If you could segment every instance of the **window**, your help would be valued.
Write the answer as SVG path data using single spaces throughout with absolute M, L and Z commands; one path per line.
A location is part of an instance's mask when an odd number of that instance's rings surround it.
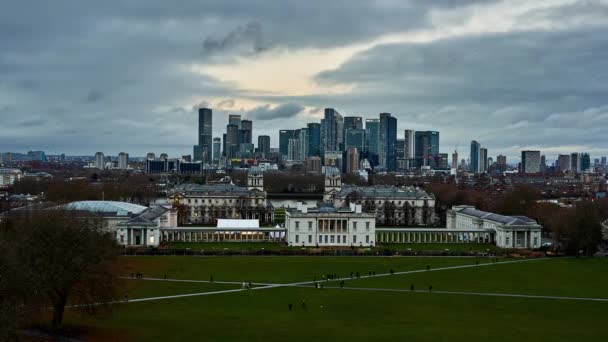
M 341 242 L 346 243 L 346 239 L 347 239 L 346 235 L 343 235 L 343 240 L 342 238 L 343 241 Z
M 295 221 L 295 229 L 298 230 L 299 230 L 299 221 Z
M 308 243 L 312 243 L 312 235 L 308 235 Z
M 191 202 L 191 199 L 188 199 L 188 204 L 192 203 Z
M 505 242 L 508 246 L 510 242 L 510 241 L 509 237 L 506 237 Z
M 531 247 L 537 246 L 538 242 L 538 238 L 536 237 L 534 237 L 534 243 L 533 241 L 534 245 Z
M 368 222 L 370 221 L 366 222 L 366 230 L 369 230 L 370 226 L 370 222 Z
M 299 241 L 299 235 L 295 235 L 295 242 L 298 243 Z
M 356 243 L 357 241 L 357 236 L 355 235 L 353 235 L 353 243 Z
M 369 235 L 366 235 L 366 243 L 369 243 Z
M 330 237 L 330 241 L 332 244 L 335 243 L 335 235 L 331 235 Z
M 325 236 L 324 240 L 327 245 L 328 242 L 328 235 L 325 235 Z
M 321 235 L 319 235 L 319 243 L 322 243 L 323 241 L 323 236 Z
M 356 231 L 357 227 L 357 222 L 355 222 L 357 221 L 353 222 L 353 231 Z
M 312 230 L 312 221 L 309 221 L 308 224 L 309 231 Z

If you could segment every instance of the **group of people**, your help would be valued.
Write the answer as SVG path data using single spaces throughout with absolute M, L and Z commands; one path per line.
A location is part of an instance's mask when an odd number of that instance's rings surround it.
M 304 298 L 301 303 L 301 306 L 303 310 L 306 310 L 306 302 Z M 292 311 L 293 307 L 293 304 L 289 303 L 288 306 L 288 310 L 291 311 Z
M 243 282 L 242 285 L 242 289 L 250 290 L 253 287 L 251 282 Z
M 138 279 L 143 279 L 143 273 L 139 272 L 135 273 L 131 273 L 131 278 Z

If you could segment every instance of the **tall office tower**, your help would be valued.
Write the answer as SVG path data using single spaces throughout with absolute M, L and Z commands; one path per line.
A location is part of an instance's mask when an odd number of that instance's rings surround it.
M 146 159 L 149 160 L 154 160 L 156 159 L 155 154 L 156 153 L 150 152 L 148 153 L 147 154 Z
M 252 121 L 248 120 L 243 120 L 242 119 L 241 124 L 239 131 L 239 144 L 251 144 L 252 142 Z
M 309 139 L 309 135 L 308 128 L 302 128 L 298 130 L 297 131 L 297 137 L 299 141 L 300 146 L 299 147 L 299 155 L 300 159 L 298 160 L 305 160 L 308 155 L 309 142 L 308 137 Z
M 226 150 L 225 154 L 227 159 L 231 159 L 236 158 L 239 150 L 238 138 L 239 132 L 239 126 L 232 124 L 228 124 L 226 130 L 226 137 L 225 146 Z
M 404 157 L 406 161 L 406 167 L 409 169 L 415 166 L 414 159 L 415 161 L 415 130 L 404 130 Z
M 453 169 L 457 169 L 458 167 L 458 152 L 455 150 L 452 155 L 452 159 L 451 168 Z
M 488 157 L 487 148 L 480 148 L 479 151 L 479 165 L 480 163 L 479 172 L 482 173 L 487 172 L 488 170 Z
M 262 135 L 258 136 L 258 152 L 262 153 L 265 158 L 270 152 L 270 136 L 266 135 Z
M 321 132 L 321 125 L 318 123 L 307 123 L 308 141 L 309 144 L 308 149 L 308 156 L 312 157 L 313 156 L 320 156 Z
M 241 129 L 241 115 L 237 114 L 230 114 L 228 124 L 237 126 L 237 129 Z
M 546 172 L 547 165 L 546 164 L 546 157 L 545 155 L 541 155 L 540 160 L 540 172 L 544 173 L 545 172 Z
M 167 160 L 168 158 L 168 154 L 166 153 L 161 153 L 159 159 L 165 161 L 163 160 Z
M 3 158 L 3 154 L 1 151 L 0 153 L 0 164 L 4 162 Z
M 129 157 L 128 153 L 122 152 L 120 152 L 118 156 L 118 169 L 125 170 L 129 167 L 128 166 Z
M 41 161 L 45 161 L 47 160 L 46 155 L 44 151 L 28 151 L 27 156 L 29 160 Z
M 288 149 L 287 160 L 289 160 L 296 161 L 301 160 L 300 149 L 301 145 L 300 144 L 300 140 L 296 138 L 290 138 L 288 142 Z
M 590 170 L 591 166 L 590 155 L 587 153 L 581 153 L 580 156 L 580 161 L 581 169 L 580 167 L 581 172 L 586 172 Z
M 607 161 L 607 160 L 606 156 L 602 156 L 601 159 L 601 165 L 605 166 Z
M 557 164 L 558 170 L 563 172 L 571 170 L 571 162 L 570 160 L 571 156 L 567 154 L 560 154 L 559 156 L 558 154 Z
M 280 130 L 279 133 L 279 152 L 281 156 L 281 159 L 288 159 L 288 154 L 289 140 L 295 138 L 295 130 Z
M 540 173 L 540 151 L 521 151 L 521 173 L 528 174 Z
M 346 173 L 354 173 L 358 171 L 359 169 L 359 152 L 357 148 L 355 147 L 348 147 L 346 151 Z
M 480 171 L 480 145 L 477 141 L 473 140 L 470 145 L 470 152 L 469 171 L 473 173 L 479 173 Z
M 95 158 L 94 167 L 101 170 L 105 169 L 105 157 L 103 152 L 96 152 L 95 154 Z
M 373 166 L 378 165 L 379 155 L 379 147 L 380 119 L 366 119 L 365 123 L 366 137 L 366 149 L 368 152 L 368 159 Z
M 213 151 L 212 158 L 213 162 L 217 164 L 219 161 L 221 157 L 221 145 L 222 143 L 220 138 L 219 137 L 215 137 L 214 139 L 213 137 Z
M 600 159 L 598 158 L 594 158 L 594 166 L 598 166 L 602 164 L 600 164 Z
M 362 117 L 352 116 L 345 116 L 344 119 L 344 130 L 351 129 L 363 129 L 363 124 Z
M 405 143 L 404 139 L 397 139 L 395 145 L 396 170 L 401 171 L 402 171 L 406 170 L 405 149 Z
M 344 119 L 337 111 L 332 108 L 326 108 L 324 115 L 323 127 L 324 131 L 322 145 L 323 152 L 343 151 L 344 146 L 344 136 L 343 138 L 344 130 Z
M 570 157 L 570 161 L 571 165 L 570 166 L 570 170 L 574 171 L 576 173 L 580 173 L 581 171 L 581 161 L 580 154 L 578 153 L 571 153 Z
M 390 113 L 380 113 L 380 124 L 379 147 L 379 165 L 389 172 L 394 172 L 396 169 L 396 153 L 395 148 L 397 137 L 397 118 L 392 117 Z
M 365 151 L 366 139 L 365 135 L 366 131 L 363 129 L 345 129 L 345 148 L 352 147 L 358 148 L 357 149 L 360 154 Z
M 198 145 L 193 146 L 193 156 L 195 161 L 202 161 L 206 163 L 210 162 L 212 158 L 212 110 L 208 108 L 199 108 L 198 113 Z
M 501 172 L 502 172 L 506 171 L 507 167 L 507 160 L 506 156 L 502 155 L 498 155 L 497 158 L 496 162 L 495 169 Z
M 223 133 L 222 138 L 222 156 L 224 156 L 224 158 L 227 154 L 227 148 L 226 141 L 227 137 L 226 133 Z
M 435 163 L 436 157 L 439 153 L 439 132 L 435 131 L 416 131 L 414 135 L 415 135 L 415 155 L 416 163 L 418 167 L 426 166 L 430 166 L 432 168 L 436 167 Z

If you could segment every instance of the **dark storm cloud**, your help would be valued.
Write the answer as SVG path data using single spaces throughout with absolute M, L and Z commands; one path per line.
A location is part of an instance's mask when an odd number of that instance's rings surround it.
M 207 37 L 203 43 L 203 54 L 211 54 L 228 51 L 243 45 L 247 46 L 250 53 L 256 53 L 261 52 L 267 49 L 263 36 L 261 24 L 257 22 L 251 22 L 244 26 L 240 26 L 223 37 L 217 38 Z
M 304 110 L 305 108 L 299 104 L 291 103 L 285 103 L 287 104 L 282 104 L 273 108 L 269 104 L 253 108 L 246 113 L 246 117 L 256 120 L 265 120 L 282 119 L 286 119 L 294 117 Z

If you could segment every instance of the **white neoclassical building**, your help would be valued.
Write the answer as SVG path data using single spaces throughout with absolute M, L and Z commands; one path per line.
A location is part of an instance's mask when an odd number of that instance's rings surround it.
M 485 232 L 490 233 L 497 247 L 506 248 L 539 248 L 541 245 L 541 231 L 542 227 L 535 221 L 525 216 L 506 216 L 478 210 L 471 206 L 462 205 L 460 206 L 454 206 L 447 212 L 447 229 Z
M 321 247 L 330 246 L 375 246 L 375 215 L 371 213 L 363 213 L 360 205 L 352 204 L 346 208 L 337 208 L 327 203 L 319 203 L 317 208 L 308 208 L 300 202 L 296 209 L 290 209 L 286 210 L 285 222 L 287 243 L 291 246 L 317 246 Z
M 161 239 L 161 229 L 164 229 L 177 226 L 177 212 L 168 205 L 155 205 L 148 207 L 130 203 L 114 201 L 77 201 L 61 206 L 66 209 L 89 212 L 97 214 L 104 220 L 105 228 L 115 236 L 119 244 L 126 246 L 157 247 Z

